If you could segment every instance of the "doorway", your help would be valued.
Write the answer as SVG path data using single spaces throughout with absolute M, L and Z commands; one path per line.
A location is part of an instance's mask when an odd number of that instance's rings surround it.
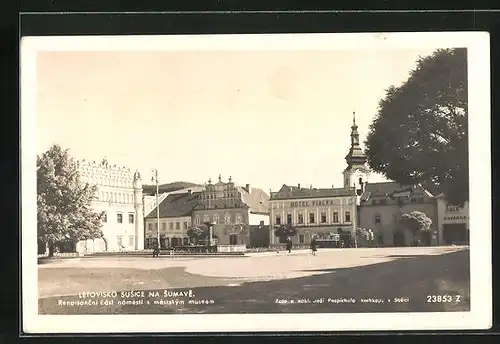
M 404 233 L 400 230 L 398 230 L 394 232 L 393 237 L 393 245 L 396 247 L 402 247 L 406 246 L 405 243 L 405 237 Z
M 232 245 L 237 245 L 238 243 L 238 235 L 236 234 L 231 234 L 229 238 L 229 244 Z
M 469 244 L 469 237 L 467 228 L 465 223 L 458 223 L 456 224 L 443 224 L 443 240 L 446 245 L 459 244 Z

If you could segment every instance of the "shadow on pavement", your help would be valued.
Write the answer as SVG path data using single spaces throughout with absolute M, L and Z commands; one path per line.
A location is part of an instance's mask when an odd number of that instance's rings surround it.
M 280 280 L 246 283 L 235 286 L 213 286 L 178 289 L 165 289 L 144 290 L 144 297 L 131 298 L 140 304 L 121 304 L 120 291 L 117 297 L 107 299 L 108 305 L 101 304 L 105 299 L 94 298 L 95 305 L 61 305 L 62 301 L 70 302 L 90 300 L 76 296 L 43 298 L 39 300 L 39 314 L 117 314 L 206 313 L 341 313 L 364 312 L 423 312 L 468 311 L 470 307 L 469 296 L 469 251 L 465 250 L 441 255 L 412 257 L 413 259 L 397 259 L 387 262 L 358 267 L 320 270 L 322 273 L 311 276 Z M 434 299 L 433 295 L 448 296 Z

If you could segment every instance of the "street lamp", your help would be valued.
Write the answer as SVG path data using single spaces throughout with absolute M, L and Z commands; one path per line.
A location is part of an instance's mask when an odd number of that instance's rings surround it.
M 158 170 L 156 169 L 152 169 L 153 177 L 152 175 L 151 181 L 155 183 L 156 185 L 156 205 L 157 225 L 157 238 L 158 248 L 161 249 L 160 238 L 160 234 L 159 205 L 159 187 L 158 174 Z

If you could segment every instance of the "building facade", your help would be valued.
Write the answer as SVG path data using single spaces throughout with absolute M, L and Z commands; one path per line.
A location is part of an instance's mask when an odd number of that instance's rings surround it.
M 142 186 L 141 177 L 138 171 L 134 172 L 123 166 L 111 165 L 104 159 L 99 163 L 82 160 L 76 162 L 82 184 L 86 183 L 97 186 L 95 198 L 91 204 L 94 211 L 103 213 L 102 222 L 103 239 L 80 241 L 76 248 L 78 252 L 86 253 L 107 251 L 140 250 L 144 249 L 144 231 Z
M 159 232 L 158 228 L 157 207 L 145 217 L 146 234 L 145 243 L 145 248 L 149 249 L 153 248 L 158 239 L 158 232 L 160 235 L 160 244 L 162 249 L 170 247 L 180 246 L 189 244 L 189 238 L 187 234 L 188 229 L 192 227 L 192 214 L 193 210 L 198 204 L 198 198 L 201 192 L 193 192 L 190 189 L 185 192 L 179 193 L 171 193 L 160 203 L 159 210 Z
M 419 211 L 425 213 L 432 221 L 431 230 L 422 234 L 421 244 L 428 246 L 438 244 L 437 231 L 437 223 L 436 204 L 433 195 L 420 186 L 406 186 L 393 182 L 385 182 L 383 183 L 369 183 L 365 184 L 363 193 L 360 200 L 359 212 L 359 224 L 361 228 L 373 230 L 375 243 L 380 246 L 408 246 L 412 245 L 413 235 L 408 229 L 404 228 L 400 225 L 400 220 L 402 215 L 414 211 Z
M 282 225 L 290 225 L 297 230 L 297 235 L 291 238 L 294 244 L 309 244 L 313 234 L 320 238 L 331 234 L 336 234 L 340 231 L 355 234 L 356 224 L 356 205 L 357 195 L 354 187 L 350 188 L 334 188 L 326 189 L 306 188 L 283 185 L 281 189 L 277 192 L 272 192 L 269 202 L 270 208 L 270 244 L 272 245 L 280 243 L 274 232 L 276 228 Z
M 192 218 L 192 222 L 194 226 L 203 226 L 208 224 L 212 224 L 212 230 L 214 238 L 219 245 L 245 245 L 250 246 L 252 234 L 258 228 L 269 225 L 269 211 L 268 205 L 269 197 L 262 189 L 256 188 L 251 188 L 248 183 L 244 187 L 235 185 L 230 176 L 228 182 L 223 182 L 220 175 L 217 183 L 213 184 L 210 178 L 198 198 L 198 205 L 193 209 Z
M 465 202 L 464 206 L 457 206 L 448 204 L 443 194 L 436 196 L 437 214 L 437 225 L 439 244 L 441 245 L 464 244 L 469 244 L 469 203 Z

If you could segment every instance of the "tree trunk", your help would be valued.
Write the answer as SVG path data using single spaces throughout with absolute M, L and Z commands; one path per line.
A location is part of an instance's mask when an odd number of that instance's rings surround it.
M 48 257 L 53 257 L 55 249 L 55 244 L 51 242 L 50 242 L 46 245 L 48 245 Z

